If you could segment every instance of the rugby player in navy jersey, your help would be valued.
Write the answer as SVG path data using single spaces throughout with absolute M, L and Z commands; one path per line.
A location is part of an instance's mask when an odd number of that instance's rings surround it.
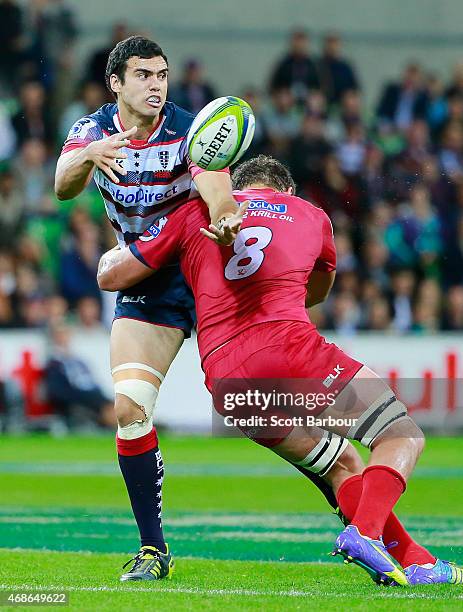
M 121 248 L 135 241 L 150 226 L 171 211 L 199 194 L 208 206 L 211 223 L 220 225 L 219 244 L 230 245 L 240 228 L 228 170 L 218 172 L 204 171 L 192 164 L 187 155 L 186 137 L 194 116 L 167 100 L 168 64 L 166 56 L 156 43 L 138 35 L 119 42 L 109 55 L 106 71 L 106 84 L 117 100 L 115 104 L 106 104 L 95 112 L 82 118 L 71 127 L 56 168 L 55 191 L 59 200 L 68 200 L 80 194 L 93 178 L 103 198 L 107 213 Z M 163 537 L 161 514 L 164 466 L 153 421 L 153 414 L 159 388 L 185 337 L 189 337 L 194 317 L 193 296 L 185 283 L 178 264 L 166 266 L 157 276 L 118 294 L 111 336 L 111 364 L 115 395 L 115 410 L 118 422 L 117 445 L 119 463 L 140 533 L 141 547 L 130 568 L 120 580 L 160 579 L 171 576 L 174 561 Z

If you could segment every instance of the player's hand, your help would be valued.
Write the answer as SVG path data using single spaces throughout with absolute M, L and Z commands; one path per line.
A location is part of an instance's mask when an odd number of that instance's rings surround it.
M 249 201 L 244 201 L 240 206 L 236 213 L 228 217 L 221 219 L 216 225 L 210 224 L 208 228 L 209 229 L 201 228 L 200 232 L 217 244 L 223 246 L 229 246 L 233 244 L 240 230 L 244 215 L 249 205 Z
M 115 173 L 116 172 L 123 175 L 127 175 L 127 171 L 115 160 L 127 159 L 127 155 L 119 150 L 130 143 L 130 137 L 136 133 L 138 127 L 134 126 L 129 130 L 115 134 L 107 138 L 90 143 L 85 149 L 91 161 L 107 175 L 110 180 L 116 183 L 120 182 Z

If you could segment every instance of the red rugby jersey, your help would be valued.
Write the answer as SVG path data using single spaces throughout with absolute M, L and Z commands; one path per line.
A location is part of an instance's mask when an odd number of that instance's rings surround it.
M 333 271 L 336 266 L 336 256 L 331 223 L 326 213 L 303 199 L 269 189 L 250 189 L 233 193 L 237 201 L 251 201 L 240 232 L 233 246 L 221 248 L 201 234 L 199 229 L 209 225 L 209 214 L 206 204 L 200 199 L 192 200 L 152 225 L 140 238 L 129 247 L 134 255 L 144 264 L 154 269 L 160 268 L 173 259 L 179 258 L 185 279 L 194 293 L 198 323 L 198 341 L 202 360 L 213 350 L 250 326 L 269 321 L 309 321 L 305 305 L 307 281 L 312 270 Z

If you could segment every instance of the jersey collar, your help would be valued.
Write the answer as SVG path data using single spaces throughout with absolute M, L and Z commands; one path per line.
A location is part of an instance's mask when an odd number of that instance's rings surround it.
M 141 140 L 131 139 L 131 144 L 138 145 L 142 145 L 157 137 L 159 134 L 166 118 L 164 111 L 162 110 L 157 122 L 152 131 L 149 135 L 146 140 Z M 118 110 L 113 118 L 114 123 L 118 131 L 121 132 L 125 131 L 125 127 L 123 126 Z

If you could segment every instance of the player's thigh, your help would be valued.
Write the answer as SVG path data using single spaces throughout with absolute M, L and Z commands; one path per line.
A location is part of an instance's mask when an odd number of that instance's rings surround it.
M 388 432 L 393 436 L 399 438 L 422 438 L 422 432 L 407 414 L 406 406 L 398 400 L 389 385 L 373 371 L 364 365 L 338 395 L 335 403 L 324 411 L 322 418 L 325 419 L 324 424 L 328 429 L 348 438 L 359 440 L 364 446 L 370 446 L 373 441 L 383 436 Z M 332 419 L 333 424 L 326 423 L 326 419 Z
M 137 364 L 145 365 L 165 376 L 170 366 L 178 352 L 183 342 L 184 334 L 182 330 L 131 319 L 116 319 L 113 323 L 111 332 L 110 357 L 112 370 L 117 369 L 124 365 L 129 366 L 112 375 L 115 381 L 133 374 L 142 379 L 155 382 L 158 386 L 160 382 L 158 377 L 148 370 L 140 369 Z

